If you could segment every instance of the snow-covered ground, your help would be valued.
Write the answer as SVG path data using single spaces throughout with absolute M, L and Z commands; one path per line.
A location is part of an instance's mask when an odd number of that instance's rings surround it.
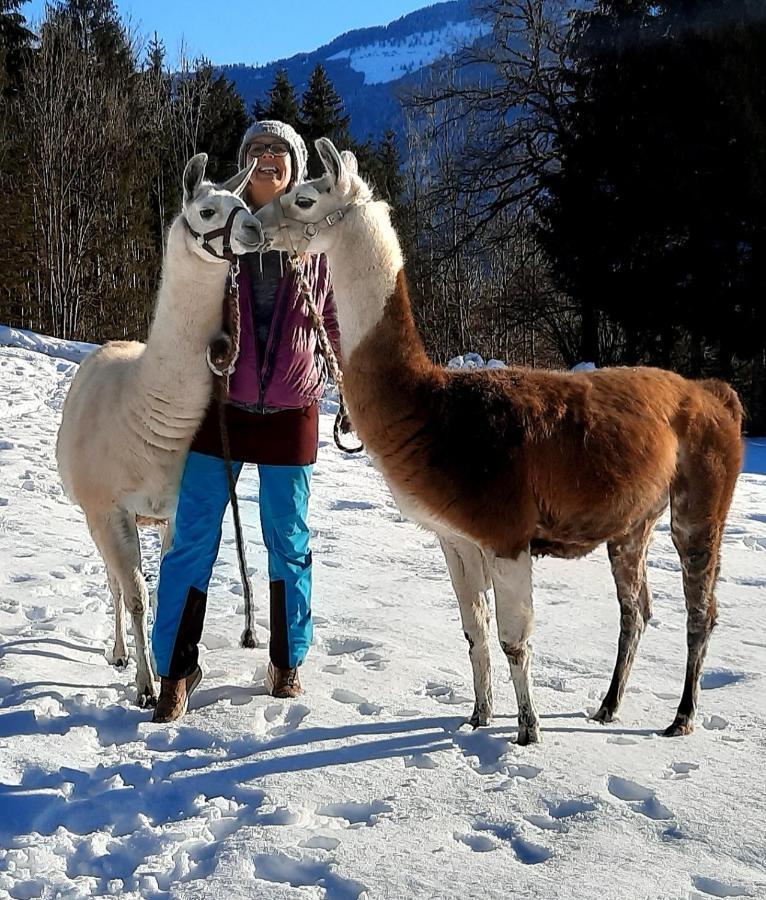
M 375 42 L 358 48 L 343 50 L 331 56 L 327 60 L 348 59 L 352 69 L 363 74 L 365 84 L 379 84 L 396 80 L 411 72 L 425 67 L 465 46 L 491 31 L 491 26 L 479 18 L 470 21 L 453 22 L 437 30 L 414 34 L 405 39 L 395 39 Z
M 174 726 L 154 726 L 132 703 L 134 669 L 118 673 L 103 658 L 112 641 L 112 614 L 103 569 L 79 512 L 62 495 L 54 464 L 54 442 L 62 403 L 77 364 L 21 347 L 2 347 L 0 359 L 0 897 L 294 898 L 601 898 L 766 897 L 766 632 L 766 477 L 742 475 L 726 534 L 719 591 L 720 619 L 707 658 L 697 731 L 689 738 L 665 739 L 657 734 L 673 717 L 683 679 L 685 621 L 679 567 L 665 520 L 659 526 L 649 559 L 656 613 L 642 643 L 619 722 L 602 728 L 587 718 L 606 688 L 614 663 L 619 613 L 604 551 L 577 562 L 545 560 L 535 566 L 537 627 L 533 671 L 545 742 L 536 747 L 516 747 L 515 701 L 501 653 L 493 647 L 497 717 L 491 727 L 473 732 L 460 725 L 472 709 L 470 670 L 458 610 L 434 537 L 402 521 L 384 485 L 365 456 L 348 457 L 333 448 L 330 416 L 322 416 L 322 446 L 313 484 L 316 641 L 301 675 L 307 691 L 297 703 L 264 696 L 265 651 L 238 649 L 242 601 L 230 524 L 211 587 L 202 661 L 206 673 L 188 715 Z M 258 601 L 259 637 L 267 639 L 266 566 L 258 525 L 257 474 L 249 470 L 239 482 L 246 536 Z M 153 581 L 159 545 L 149 530 L 144 535 L 147 574 Z

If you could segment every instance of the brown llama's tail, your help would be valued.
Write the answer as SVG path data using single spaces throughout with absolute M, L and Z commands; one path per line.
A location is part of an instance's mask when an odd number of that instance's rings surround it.
M 699 382 L 701 387 L 721 401 L 741 430 L 742 421 L 744 416 L 743 407 L 735 390 L 728 383 L 715 379 L 707 379 Z

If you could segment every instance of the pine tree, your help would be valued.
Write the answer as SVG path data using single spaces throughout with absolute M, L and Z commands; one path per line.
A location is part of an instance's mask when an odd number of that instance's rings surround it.
M 348 130 L 349 116 L 344 113 L 343 101 L 335 90 L 322 65 L 318 64 L 312 72 L 307 88 L 302 97 L 299 125 L 301 133 L 309 149 L 309 161 L 308 168 L 310 177 L 315 177 L 322 173 L 322 167 L 313 145 L 316 138 L 328 137 L 343 149 L 347 147 L 349 140 Z
M 78 40 L 81 50 L 89 56 L 91 60 L 100 65 L 109 79 L 116 76 L 126 77 L 134 71 L 134 61 L 128 34 L 119 17 L 115 0 L 58 0 L 55 6 L 50 7 L 48 21 L 52 24 L 65 22 L 71 27 Z
M 264 104 L 256 104 L 254 111 L 256 118 L 282 121 L 296 128 L 299 128 L 299 114 L 298 103 L 294 87 L 290 82 L 286 69 L 280 68 L 276 72 L 273 84 L 268 93 L 268 102 Z
M 8 97 L 20 89 L 21 70 L 28 57 L 32 40 L 34 36 L 26 25 L 26 18 L 18 11 L 24 0 L 0 0 L 0 91 Z
M 731 376 L 734 354 L 750 355 L 764 329 L 761 297 L 766 289 L 766 268 L 761 261 L 766 233 L 766 163 L 762 151 L 766 129 L 765 81 L 766 29 L 756 3 L 740 0 L 723 5 L 712 0 L 659 4 L 646 0 L 602 0 L 593 11 L 581 14 L 571 76 L 575 100 L 564 113 L 566 139 L 562 143 L 562 169 L 545 180 L 542 238 L 553 264 L 559 288 L 623 330 L 627 363 L 646 361 L 691 372 Z

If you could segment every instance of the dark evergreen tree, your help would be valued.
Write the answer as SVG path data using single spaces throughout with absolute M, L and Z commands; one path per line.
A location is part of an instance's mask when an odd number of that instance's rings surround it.
M 81 50 L 85 53 L 105 71 L 107 77 L 125 77 L 134 71 L 135 63 L 129 37 L 125 28 L 120 19 L 114 0 L 59 0 L 49 8 L 48 24 L 66 23 L 71 27 L 79 42 Z
M 24 0 L 0 0 L 0 89 L 6 96 L 10 96 L 18 91 L 20 86 L 21 70 L 27 59 L 33 37 L 32 32 L 28 29 L 25 17 L 19 11 Z
M 299 114 L 298 103 L 294 87 L 291 83 L 285 69 L 278 69 L 275 75 L 274 82 L 268 93 L 268 101 L 264 104 L 256 103 L 253 111 L 256 119 L 265 119 L 281 121 L 299 129 Z
M 309 149 L 309 176 L 315 177 L 321 174 L 322 167 L 313 145 L 315 138 L 328 137 L 342 149 L 348 148 L 349 142 L 348 128 L 349 116 L 345 114 L 342 100 L 335 90 L 322 65 L 318 64 L 312 72 L 307 88 L 303 95 L 300 110 L 299 129 Z
M 696 375 L 704 371 L 731 377 L 735 353 L 748 357 L 766 342 L 762 299 L 766 285 L 766 264 L 762 263 L 766 224 L 766 156 L 763 151 L 766 128 L 766 28 L 760 3 L 744 0 L 721 4 L 714 0 L 656 3 L 649 0 L 601 0 L 593 11 L 581 14 L 573 48 L 571 79 L 575 100 L 563 113 L 560 171 L 543 178 L 546 194 L 540 208 L 544 226 L 541 236 L 554 267 L 558 285 L 582 304 L 590 319 L 582 354 L 592 359 L 599 316 L 624 329 L 627 362 L 645 361 L 674 366 Z
M 206 172 L 209 178 L 221 180 L 233 173 L 233 163 L 236 159 L 241 137 L 247 126 L 248 118 L 243 102 L 232 83 L 223 74 L 216 76 L 211 63 L 205 59 L 198 61 L 193 77 L 195 95 L 201 103 L 199 126 L 195 151 L 204 150 L 209 156 Z

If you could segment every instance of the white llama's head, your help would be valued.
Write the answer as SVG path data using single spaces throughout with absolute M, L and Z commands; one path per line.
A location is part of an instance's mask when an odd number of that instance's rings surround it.
M 328 138 L 318 138 L 315 145 L 326 172 L 320 177 L 297 185 L 258 211 L 256 215 L 262 225 L 269 248 L 301 253 L 309 249 L 312 253 L 327 252 L 331 247 L 337 231 L 333 226 L 337 225 L 351 206 L 367 203 L 373 198 L 371 190 L 358 174 L 357 160 L 351 151 L 339 152 Z
M 241 197 L 251 176 L 253 165 L 249 165 L 220 186 L 204 179 L 208 156 L 201 152 L 187 162 L 183 177 L 183 201 L 182 216 L 194 241 L 192 245 L 196 253 L 208 261 L 227 261 L 234 256 L 263 250 L 264 240 L 260 224 L 248 209 Z

